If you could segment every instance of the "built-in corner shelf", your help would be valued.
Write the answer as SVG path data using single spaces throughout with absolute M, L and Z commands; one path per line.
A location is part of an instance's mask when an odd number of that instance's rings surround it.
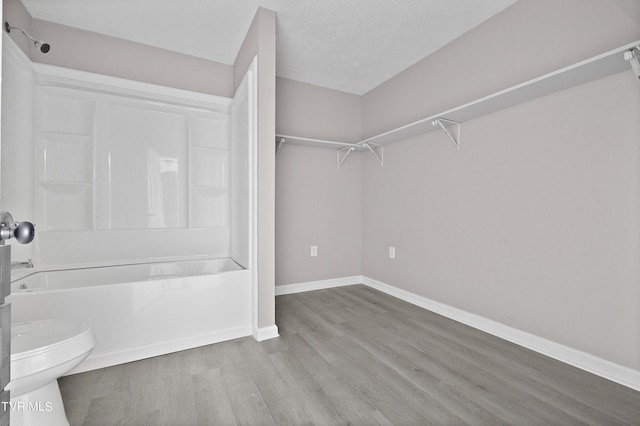
M 276 135 L 277 148 L 285 143 L 338 149 L 338 168 L 348 153 L 356 150 L 369 150 L 375 154 L 382 165 L 382 151 L 384 145 L 416 136 L 436 130 L 443 130 L 457 148 L 460 149 L 460 123 L 470 120 L 547 95 L 596 80 L 628 70 L 633 69 L 640 83 L 640 40 L 588 59 L 462 105 L 368 138 L 356 143 L 329 141 L 282 135 Z M 453 126 L 457 126 L 456 132 L 451 131 Z M 340 151 L 347 154 L 340 157 Z

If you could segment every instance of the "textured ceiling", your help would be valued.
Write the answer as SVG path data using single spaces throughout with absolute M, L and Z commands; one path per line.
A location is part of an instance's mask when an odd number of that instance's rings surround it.
M 509 6 L 518 0 L 179 0 L 22 0 L 32 17 L 209 59 L 227 64 L 233 63 L 258 6 L 277 11 L 277 74 L 282 77 L 362 95 Z

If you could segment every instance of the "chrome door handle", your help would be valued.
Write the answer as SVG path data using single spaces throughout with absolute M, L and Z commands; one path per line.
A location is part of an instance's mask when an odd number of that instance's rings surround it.
M 4 244 L 4 241 L 14 237 L 20 244 L 27 244 L 31 242 L 35 235 L 35 229 L 33 224 L 29 222 L 14 222 L 12 215 L 8 212 L 0 212 L 0 244 Z

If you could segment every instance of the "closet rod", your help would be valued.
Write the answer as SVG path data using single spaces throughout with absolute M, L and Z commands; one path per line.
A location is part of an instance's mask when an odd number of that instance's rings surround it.
M 333 147 L 337 149 L 337 168 L 339 169 L 352 151 L 363 151 L 367 150 L 372 153 L 378 162 L 383 166 L 384 147 L 378 144 L 365 142 L 357 143 L 351 143 L 314 139 L 281 135 L 276 135 L 276 156 L 284 144 L 298 144 L 317 147 Z

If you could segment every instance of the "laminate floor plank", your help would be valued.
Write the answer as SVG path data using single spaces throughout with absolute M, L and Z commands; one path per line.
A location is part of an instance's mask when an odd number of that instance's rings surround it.
M 618 418 L 617 421 L 631 422 L 640 415 L 640 405 L 631 410 L 621 408 L 626 399 L 613 396 L 620 390 L 627 394 L 627 389 L 621 386 L 610 389 L 605 392 L 593 391 L 593 386 L 597 387 L 601 384 L 610 388 L 611 382 L 593 375 L 585 375 L 583 371 L 535 353 L 506 341 L 466 327 L 455 333 L 421 328 L 425 335 L 440 336 L 442 342 L 447 342 L 449 350 L 459 354 L 465 353 L 481 367 L 498 377 L 512 376 L 515 382 L 523 387 L 527 385 L 527 391 L 566 411 L 574 417 L 582 418 L 585 423 L 607 424 L 616 420 L 616 415 L 606 414 L 596 408 L 598 399 L 604 397 L 609 399 L 608 407 L 616 409 L 612 412 L 623 414 L 632 410 L 632 417 Z M 566 388 L 566 383 L 570 384 L 571 388 Z M 521 361 L 527 359 L 527 364 Z
M 192 376 L 194 394 L 197 417 L 197 425 L 209 425 L 213 424 L 226 425 L 237 425 L 230 396 L 219 368 L 209 370 L 197 373 Z
M 455 390 L 455 388 L 448 386 L 443 381 L 417 365 L 411 358 L 395 350 L 395 345 L 389 345 L 383 341 L 374 341 L 370 338 L 355 336 L 355 341 L 376 356 L 378 360 L 391 368 L 405 380 L 421 390 L 427 399 L 437 402 L 446 407 L 468 424 L 478 423 L 499 425 L 506 423 L 490 412 Z
M 249 337 L 61 378 L 59 382 L 69 421 L 73 425 L 105 426 L 118 425 L 465 425 L 640 425 L 640 393 L 415 306 L 362 285 L 356 285 L 276 297 L 276 320 L 281 337 L 258 343 Z
M 297 390 L 314 396 L 307 398 L 320 406 L 299 403 L 299 396 L 295 388 L 288 385 L 260 344 L 252 340 L 238 340 L 238 346 L 247 367 L 265 404 L 268 408 L 271 416 L 276 424 L 310 424 L 313 417 L 306 412 L 313 411 L 320 414 L 332 411 L 328 404 L 322 404 L 323 396 L 320 387 L 311 383 Z
M 422 326 L 422 331 L 432 337 L 437 337 L 450 343 L 452 351 L 457 353 L 466 352 L 474 359 L 480 358 L 479 352 L 485 353 L 484 368 L 493 360 L 502 360 L 491 363 L 497 368 L 490 370 L 499 377 L 511 365 L 515 365 L 514 376 L 521 375 L 517 382 L 530 381 L 540 376 L 542 380 L 533 385 L 532 391 L 552 404 L 561 403 L 563 398 L 568 399 L 562 409 L 572 416 L 581 418 L 588 424 L 587 417 L 595 424 L 600 424 L 604 421 L 615 421 L 617 416 L 605 415 L 600 411 L 593 408 L 592 404 L 597 403 L 598 398 L 602 398 L 602 393 L 592 388 L 600 383 L 611 385 L 610 381 L 591 375 L 586 375 L 581 370 L 532 352 L 519 346 L 455 322 L 439 317 L 445 322 L 449 323 L 447 327 L 433 327 L 434 323 L 443 322 L 437 321 L 437 314 L 407 317 L 409 323 Z M 606 392 L 610 407 L 615 407 L 614 413 L 622 414 L 616 420 L 624 422 L 631 422 L 640 417 L 637 403 L 630 416 L 624 414 L 631 410 L 620 407 L 626 399 L 613 396 L 620 390 L 625 394 L 629 390 L 620 386 Z M 565 383 L 575 384 L 582 380 L 588 380 L 591 386 L 581 386 L 570 393 L 574 395 L 568 398 Z M 386 298 L 379 303 L 388 309 L 394 302 Z M 533 368 L 521 361 L 523 355 L 533 362 Z M 371 289 L 362 287 L 357 290 L 360 294 L 370 293 Z M 375 295 L 362 296 L 367 300 L 371 300 Z M 545 367 L 536 367 L 538 359 Z M 585 411 L 590 412 L 589 416 L 584 416 Z M 557 382 L 560 390 L 553 385 Z M 404 325 L 401 321 L 395 325 Z M 415 328 L 409 327 L 410 332 Z
M 416 331 L 413 326 L 408 329 L 398 326 L 403 334 L 412 345 L 416 347 L 418 355 L 430 352 L 435 355 L 435 359 L 447 358 L 447 362 L 451 363 L 449 369 L 468 380 L 467 387 L 473 385 L 484 388 L 491 386 L 499 386 L 504 394 L 503 398 L 512 398 L 511 404 L 520 403 L 518 399 L 524 399 L 527 407 L 538 404 L 538 411 L 551 415 L 554 423 L 560 421 L 564 418 L 569 423 L 577 421 L 570 413 L 566 413 L 554 405 L 558 402 L 545 393 L 539 384 L 533 383 L 533 387 L 527 387 L 528 377 L 520 375 L 518 369 L 513 369 L 506 363 L 495 362 L 490 358 L 483 357 L 482 353 L 464 345 L 464 341 L 460 341 L 450 338 L 442 338 L 438 335 L 430 335 L 425 329 L 418 332 L 426 339 L 411 338 L 411 333 Z M 384 345 L 389 338 L 383 336 L 377 345 Z M 457 380 L 456 374 L 447 379 L 443 377 L 443 380 Z M 373 336 L 369 339 L 374 341 L 377 339 Z M 463 385 L 458 382 L 459 386 Z
M 289 353 L 276 354 L 272 355 L 274 362 L 284 376 L 290 377 L 290 382 L 294 387 L 312 380 L 328 395 L 336 408 L 347 419 L 368 418 L 376 409 L 374 404 L 370 403 L 357 386 L 318 354 L 316 350 L 312 347 L 299 335 L 283 336 L 288 342 L 288 346 L 292 349 Z
M 497 378 L 514 383 L 520 391 L 529 393 L 536 398 L 566 412 L 571 416 L 589 424 L 609 424 L 613 422 L 614 418 L 579 400 L 555 389 L 552 384 L 548 383 L 551 377 L 546 380 L 540 379 L 541 375 L 539 371 L 527 369 L 522 363 L 512 357 L 505 356 L 503 351 L 486 351 L 482 346 L 467 339 L 462 341 L 448 340 L 447 345 L 447 350 L 452 350 L 458 353 L 466 353 L 469 359 L 478 367 Z M 471 343 L 468 347 L 460 342 Z

